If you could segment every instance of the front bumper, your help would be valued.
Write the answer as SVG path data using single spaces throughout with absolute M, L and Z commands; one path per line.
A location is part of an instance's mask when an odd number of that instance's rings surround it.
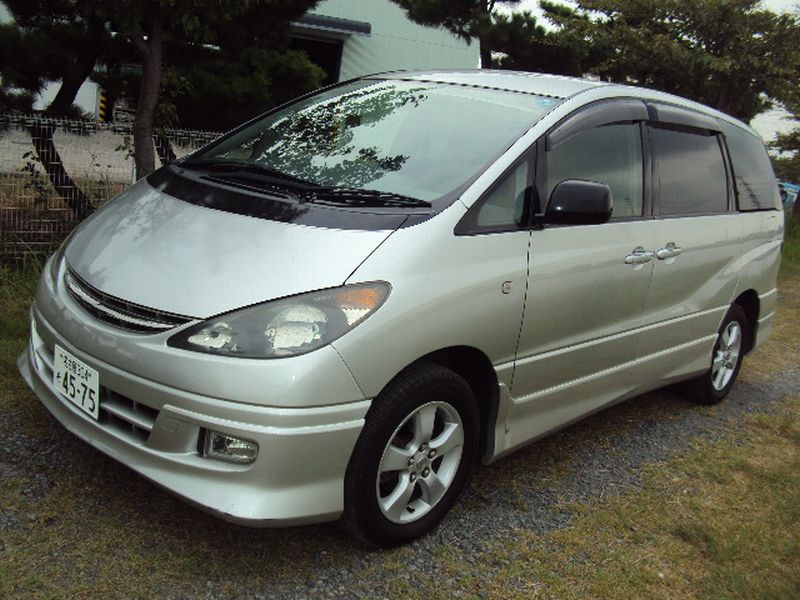
M 33 305 L 30 346 L 18 360 L 19 371 L 39 399 L 61 424 L 81 439 L 159 485 L 195 505 L 229 521 L 252 526 L 274 526 L 335 520 L 343 510 L 343 476 L 370 402 L 363 400 L 300 408 L 274 407 L 241 403 L 204 396 L 160 383 L 118 368 L 76 347 L 59 333 Z M 53 346 L 58 344 L 100 372 L 101 418 L 97 422 L 62 397 L 52 384 Z M 238 465 L 202 457 L 197 450 L 200 428 L 208 428 L 258 442 L 259 454 L 252 464 Z

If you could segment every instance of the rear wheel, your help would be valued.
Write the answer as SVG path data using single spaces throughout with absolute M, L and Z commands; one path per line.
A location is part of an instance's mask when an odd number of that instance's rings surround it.
M 455 372 L 435 364 L 424 363 L 411 368 L 396 379 L 375 399 L 366 417 L 365 424 L 350 461 L 345 478 L 345 509 L 342 520 L 345 527 L 352 535 L 371 544 L 388 547 L 404 543 L 425 534 L 435 526 L 451 508 L 464 486 L 477 450 L 478 412 L 474 396 L 468 384 Z
M 684 385 L 684 392 L 690 400 L 702 404 L 709 405 L 718 403 L 727 396 L 735 381 L 739 371 L 744 354 L 745 342 L 749 333 L 749 325 L 745 311 L 737 304 L 733 304 L 729 310 L 720 328 L 711 358 L 711 366 L 708 371 L 694 379 L 687 381 Z

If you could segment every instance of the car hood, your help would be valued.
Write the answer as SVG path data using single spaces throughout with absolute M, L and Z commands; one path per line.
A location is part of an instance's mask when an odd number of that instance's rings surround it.
M 204 318 L 274 298 L 341 285 L 374 249 L 391 234 L 390 230 L 373 231 L 336 229 L 301 225 L 239 215 L 190 204 L 157 191 L 142 180 L 86 220 L 71 238 L 65 250 L 67 263 L 81 278 L 102 292 L 142 306 L 196 318 Z

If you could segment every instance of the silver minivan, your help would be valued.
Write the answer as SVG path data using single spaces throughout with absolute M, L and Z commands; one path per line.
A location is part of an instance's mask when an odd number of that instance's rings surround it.
M 84 221 L 47 264 L 31 311 L 31 341 L 18 366 L 27 382 L 54 417 L 81 439 L 191 503 L 239 524 L 269 526 L 339 519 L 358 538 L 384 547 L 409 541 L 433 528 L 456 501 L 475 459 L 487 462 L 613 403 L 677 381 L 697 403 L 718 403 L 733 386 L 743 357 L 770 335 L 784 222 L 775 178 L 762 142 L 745 124 L 694 102 L 644 89 L 528 73 L 463 71 L 390 73 L 345 82 L 280 107 L 143 179 Z

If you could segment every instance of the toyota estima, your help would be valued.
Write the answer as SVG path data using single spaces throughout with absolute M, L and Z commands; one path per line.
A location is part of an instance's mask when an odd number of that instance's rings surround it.
M 783 221 L 775 179 L 762 143 L 747 126 L 721 113 L 677 97 L 635 88 L 541 75 L 477 71 L 384 74 L 347 82 L 281 107 L 136 183 L 85 221 L 47 264 L 31 312 L 31 342 L 18 367 L 47 409 L 75 435 L 177 495 L 228 520 L 249 525 L 278 525 L 340 519 L 352 535 L 375 544 L 393 546 L 432 529 L 457 500 L 474 459 L 487 462 L 614 402 L 678 381 L 697 402 L 715 403 L 727 395 L 744 356 L 768 336 L 773 318 Z

